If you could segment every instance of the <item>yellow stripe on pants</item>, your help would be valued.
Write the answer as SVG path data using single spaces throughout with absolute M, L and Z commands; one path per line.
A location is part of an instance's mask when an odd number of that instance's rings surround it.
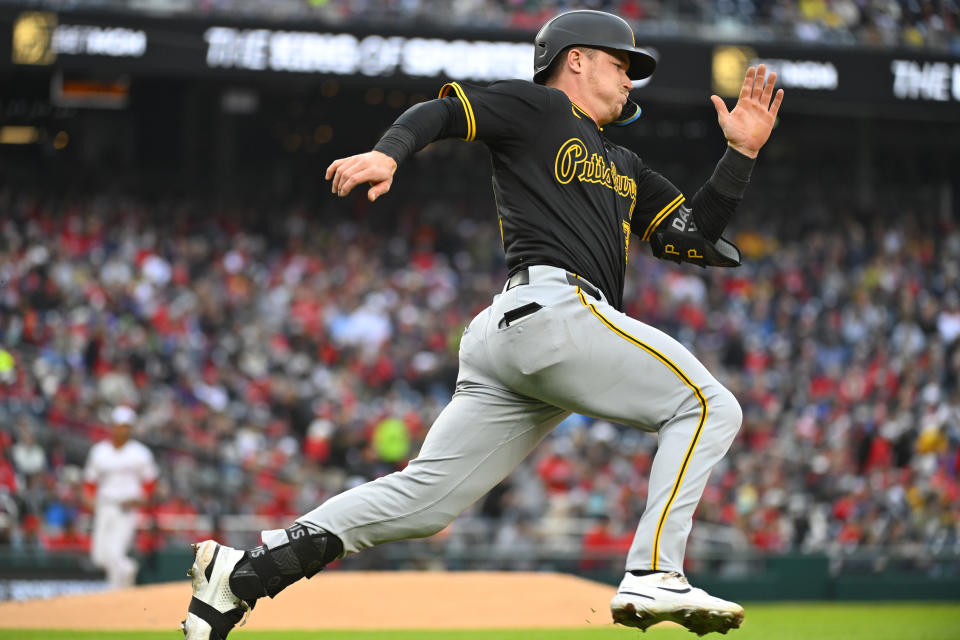
M 685 455 L 671 492 L 659 518 L 654 539 L 651 564 L 651 570 L 658 570 L 659 542 L 663 527 L 673 502 L 679 491 L 684 475 L 701 433 L 705 422 L 708 410 L 707 402 L 700 389 L 672 362 L 661 353 L 619 328 L 599 312 L 594 305 L 587 302 L 582 292 L 578 286 L 577 292 L 583 305 L 589 308 L 596 317 L 615 333 L 630 343 L 641 348 L 659 360 L 671 369 L 695 394 L 701 406 L 700 415 L 696 430 Z

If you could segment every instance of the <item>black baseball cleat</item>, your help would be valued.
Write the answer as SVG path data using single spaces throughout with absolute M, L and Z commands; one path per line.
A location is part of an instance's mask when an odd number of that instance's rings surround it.
M 646 631 L 651 626 L 663 621 L 672 621 L 701 636 L 707 633 L 716 632 L 723 634 L 740 626 L 744 617 L 744 610 L 740 605 L 714 597 L 702 590 L 691 586 L 679 572 L 662 572 L 641 576 L 635 576 L 628 572 L 620 584 L 618 592 L 611 601 L 611 611 L 614 622 Z
M 225 640 L 229 631 L 243 619 L 241 626 L 246 623 L 245 614 L 249 615 L 255 602 L 248 602 L 234 595 L 230 588 L 229 581 L 231 571 L 244 556 L 244 551 L 221 545 L 211 539 L 194 545 L 194 562 L 188 574 L 192 579 L 192 596 L 186 619 L 179 625 L 187 640 Z

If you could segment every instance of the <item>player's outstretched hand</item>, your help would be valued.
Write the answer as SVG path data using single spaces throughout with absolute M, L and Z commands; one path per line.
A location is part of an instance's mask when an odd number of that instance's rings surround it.
M 717 111 L 719 124 L 730 146 L 754 159 L 770 135 L 785 92 L 781 88 L 773 95 L 776 73 L 772 72 L 765 79 L 766 71 L 765 65 L 761 64 L 756 69 L 752 66 L 747 69 L 737 103 L 732 111 L 728 111 L 722 99 L 716 95 L 710 97 Z
M 332 181 L 332 193 L 343 197 L 349 194 L 354 187 L 362 183 L 369 183 L 371 187 L 367 194 L 368 199 L 372 202 L 390 190 L 397 165 L 394 159 L 376 150 L 365 153 L 335 160 L 326 170 L 325 178 Z

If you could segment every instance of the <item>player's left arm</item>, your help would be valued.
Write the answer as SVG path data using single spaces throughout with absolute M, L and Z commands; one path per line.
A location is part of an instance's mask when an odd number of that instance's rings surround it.
M 121 506 L 125 509 L 142 508 L 150 507 L 152 505 L 156 488 L 158 476 L 158 469 L 152 453 L 145 446 L 142 450 L 142 459 L 138 468 L 138 472 L 141 488 L 140 497 L 124 501 Z
M 756 68 L 748 67 L 737 103 L 732 111 L 728 111 L 722 99 L 716 95 L 712 95 L 711 99 L 717 111 L 719 124 L 731 148 L 754 160 L 771 135 L 784 94 L 783 89 L 778 89 L 774 97 L 774 87 L 777 76 L 774 71 L 767 75 L 765 65 L 761 64 Z
M 727 140 L 728 148 L 708 182 L 697 192 L 691 202 L 693 217 L 697 227 L 709 241 L 717 243 L 744 194 L 758 153 L 770 137 L 784 94 L 782 88 L 773 95 L 777 75 L 773 71 L 767 76 L 765 65 L 761 64 L 756 68 L 748 67 L 737 103 L 732 111 L 728 111 L 722 99 L 715 95 L 710 97 L 717 111 L 719 124 Z
M 679 262 L 687 262 L 701 266 L 740 266 L 740 251 L 734 244 L 722 238 L 722 234 L 743 196 L 750 179 L 756 156 L 770 136 L 783 96 L 782 89 L 773 96 L 776 73 L 766 76 L 764 64 L 756 68 L 748 68 L 736 107 L 730 112 L 718 96 L 711 97 L 718 114 L 718 120 L 728 142 L 727 150 L 710 178 L 686 204 L 681 193 L 648 222 L 643 239 L 649 241 L 655 257 Z M 664 185 L 673 186 L 661 176 L 647 169 L 645 183 L 654 185 L 652 191 L 658 195 L 655 201 L 665 202 L 675 193 Z
M 159 473 L 157 465 L 153 455 L 148 448 L 144 447 L 144 462 L 140 468 L 142 495 L 142 500 L 139 506 L 148 507 L 153 503 Z

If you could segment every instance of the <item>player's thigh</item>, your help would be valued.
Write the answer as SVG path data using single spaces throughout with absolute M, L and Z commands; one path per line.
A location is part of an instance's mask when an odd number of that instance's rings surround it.
M 586 303 L 569 319 L 578 337 L 568 359 L 561 363 L 566 375 L 556 376 L 561 385 L 558 390 L 562 395 L 573 399 L 573 405 L 566 405 L 576 411 L 628 424 L 656 429 L 682 411 L 705 411 L 710 399 L 727 393 L 706 368 L 683 344 L 664 332 L 605 305 Z
M 662 424 L 684 410 L 703 410 L 711 397 L 726 392 L 698 359 L 676 340 L 662 331 L 592 299 L 575 295 L 572 302 L 568 299 L 547 309 L 552 313 L 532 317 L 524 332 L 531 336 L 524 350 L 538 358 L 542 367 L 524 370 L 519 357 L 515 368 L 521 368 L 513 381 L 517 391 L 571 411 L 652 430 L 659 429 Z M 505 352 L 504 358 L 516 357 Z
M 118 508 L 113 505 L 98 505 L 94 514 L 91 539 L 91 555 L 95 561 L 110 558 L 116 539 L 115 533 Z
M 476 484 L 477 490 L 484 491 L 495 485 L 524 459 L 529 453 L 569 412 L 536 400 L 496 387 L 462 380 L 450 404 L 443 410 L 429 430 L 419 453 L 406 469 L 412 472 L 423 471 L 442 483 L 451 482 L 463 482 L 466 477 L 474 477 L 470 484 Z M 476 477 L 487 474 L 487 479 Z
M 496 375 L 486 340 L 491 314 L 490 307 L 477 316 L 464 334 L 460 348 L 460 366 L 456 390 L 451 401 L 441 412 L 430 428 L 418 454 L 402 472 L 387 477 L 404 495 L 415 496 L 418 502 L 425 502 L 431 506 L 425 511 L 419 506 L 421 520 L 433 519 L 437 526 L 441 527 L 505 478 L 559 422 L 569 415 L 568 411 L 510 390 Z
M 135 537 L 137 527 L 138 515 L 135 510 L 127 510 L 121 512 L 117 519 L 117 525 L 115 533 L 116 537 L 116 545 L 119 549 L 118 553 L 122 554 L 126 552 L 133 542 Z

